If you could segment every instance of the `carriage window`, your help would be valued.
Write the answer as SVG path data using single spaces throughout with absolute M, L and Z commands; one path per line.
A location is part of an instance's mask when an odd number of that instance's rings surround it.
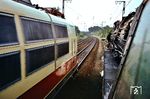
M 69 42 L 64 43 L 58 44 L 58 58 L 68 53 L 69 53 Z
M 34 70 L 38 69 L 43 66 L 49 63 L 54 60 L 54 54 L 55 56 L 54 51 L 54 45 L 52 46 L 46 46 L 41 48 L 29 49 L 26 51 L 26 58 L 27 68 L 26 69 L 27 75 L 34 71 Z
M 53 37 L 51 26 L 50 24 L 38 21 L 35 21 L 22 18 L 23 29 L 25 37 L 25 40 L 28 41 L 42 40 L 47 39 L 52 39 Z
M 7 15 L 9 16 L 3 15 L 0 14 L 0 36 L 1 34 L 0 39 L 0 45 L 11 44 L 9 43 L 14 43 L 18 42 L 17 38 L 17 34 L 14 20 L 14 17 L 10 15 L 11 16 Z
M 65 26 L 58 25 L 54 25 L 55 29 L 56 37 L 59 38 L 64 38 L 68 37 L 67 27 Z
M 12 52 L 14 53 L 0 54 L 0 90 L 15 82 L 21 78 L 21 71 L 20 67 L 21 69 L 20 62 L 20 56 L 19 52 Z

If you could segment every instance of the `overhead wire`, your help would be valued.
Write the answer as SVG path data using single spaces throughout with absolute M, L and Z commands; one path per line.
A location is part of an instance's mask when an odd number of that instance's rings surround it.
M 72 8 L 66 5 L 65 6 L 71 10 L 79 16 L 83 17 L 81 14 Z
M 122 12 L 122 10 L 121 10 L 114 19 L 117 19 L 120 15 Z M 125 6 L 125 8 L 130 4 L 132 0 L 128 1 L 128 2 Z
M 80 16 L 81 17 L 84 18 L 79 12 L 72 8 L 67 5 L 64 6 L 66 7 L 70 10 L 75 14 L 77 15 L 77 19 L 78 21 Z M 87 30 L 87 28 L 86 21 L 82 19 L 81 21 L 81 18 L 80 19 L 80 24 L 81 22 L 80 26 L 82 24 L 85 30 Z
M 78 16 L 83 17 L 79 12 L 72 8 L 67 5 L 64 5 L 68 8 L 70 9 L 68 10 L 72 10 L 74 13 L 75 15 L 76 13 L 77 17 L 80 17 Z M 117 19 L 120 15 L 122 11 L 121 9 L 120 11 L 117 15 L 113 16 L 110 17 L 110 21 L 111 20 Z M 114 12 L 115 14 L 120 6 L 118 5 L 115 9 L 111 15 L 113 15 Z M 129 0 L 127 4 L 124 6 L 126 7 L 130 4 L 132 0 Z M 63 0 L 58 0 L 61 1 Z
M 72 10 L 74 13 L 76 13 L 77 15 L 83 17 L 79 12 L 76 11 L 76 10 L 70 7 L 68 5 L 65 4 L 65 7 L 69 8 L 69 10 Z M 59 0 L 60 2 L 62 2 L 62 0 Z M 66 1 L 69 1 L 69 0 L 66 0 Z M 71 1 L 71 0 L 70 0 Z
M 132 0 L 130 0 L 126 5 L 126 7 L 130 4 Z

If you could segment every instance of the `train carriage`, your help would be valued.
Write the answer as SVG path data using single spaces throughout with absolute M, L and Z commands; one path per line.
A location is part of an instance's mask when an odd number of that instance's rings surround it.
M 65 20 L 36 9 L 10 0 L 1 0 L 0 3 L 0 99 L 14 99 L 19 97 L 35 86 L 44 79 L 45 79 L 49 76 L 55 72 L 70 60 L 73 60 L 73 63 L 76 63 L 76 58 L 75 58 L 77 50 L 77 39 L 74 25 L 69 23 Z M 52 88 L 48 90 L 53 90 Z M 53 78 L 56 79 L 58 78 Z

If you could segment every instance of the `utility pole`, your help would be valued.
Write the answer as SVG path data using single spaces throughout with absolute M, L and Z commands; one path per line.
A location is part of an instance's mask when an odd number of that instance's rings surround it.
M 65 13 L 64 8 L 65 10 L 65 1 L 70 1 L 71 3 L 71 0 L 62 0 L 62 13 L 64 14 Z
M 94 25 L 95 21 L 94 23 L 95 18 L 94 15 L 92 19 L 93 21 L 93 27 Z
M 65 0 L 63 0 L 62 3 L 62 12 L 64 15 L 64 6 Z
M 104 21 L 101 22 L 101 25 L 102 29 L 104 27 L 104 23 L 107 23 Z
M 122 19 L 124 14 L 125 14 L 125 9 L 126 1 L 115 1 L 117 5 L 118 2 L 119 4 L 123 3 L 122 15 Z

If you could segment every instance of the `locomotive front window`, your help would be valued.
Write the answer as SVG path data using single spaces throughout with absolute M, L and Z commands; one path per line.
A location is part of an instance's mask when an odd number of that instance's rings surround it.
M 1 34 L 0 39 L 0 47 L 2 45 L 11 44 L 9 43 L 13 44 L 18 42 L 17 38 L 17 34 L 15 25 L 14 18 L 12 15 L 2 14 L 0 12 L 0 36 Z
M 68 36 L 67 27 L 66 26 L 56 25 L 55 23 L 54 27 L 55 27 L 56 38 L 67 38 Z
M 46 46 L 38 48 L 31 49 L 27 49 L 26 52 L 26 58 L 27 68 L 26 69 L 27 75 L 31 73 L 35 70 L 36 70 L 45 65 L 53 61 L 54 59 L 54 54 L 55 56 L 54 51 L 54 45 L 50 45 L 52 46 Z
M 18 52 L 11 52 L 13 53 L 1 54 L 0 55 L 0 90 L 6 87 L 20 79 L 21 79 L 21 71 L 20 67 L 21 69 L 20 62 L 20 53 Z
M 68 53 L 69 53 L 69 42 L 65 42 L 67 43 L 62 43 L 57 45 L 58 53 L 58 57 L 57 55 L 58 58 Z
M 53 37 L 51 26 L 51 24 L 44 22 L 46 23 L 36 20 L 29 20 L 24 18 L 20 19 L 22 20 L 22 24 L 25 37 L 25 40 L 28 41 L 42 40 L 47 39 L 52 39 Z

